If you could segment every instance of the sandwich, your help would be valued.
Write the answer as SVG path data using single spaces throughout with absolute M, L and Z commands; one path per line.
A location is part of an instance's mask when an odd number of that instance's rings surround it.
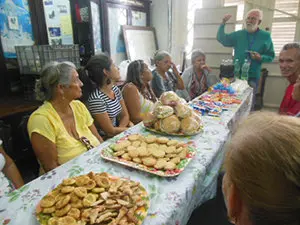
M 167 91 L 169 92 L 164 92 L 160 97 L 160 101 L 161 101 L 163 105 L 167 105 L 174 106 L 180 101 L 180 98 L 175 92 L 171 91 Z
M 157 120 L 157 119 L 154 115 L 153 113 L 149 112 L 145 114 L 143 118 L 143 124 L 147 127 L 152 127 Z
M 180 125 L 181 125 L 180 121 L 177 116 L 173 115 L 170 116 L 161 120 L 160 123 L 160 127 L 161 131 L 165 132 L 166 133 L 177 133 L 180 129 Z
M 192 115 L 192 110 L 188 105 L 180 103 L 179 103 L 173 108 L 175 108 L 175 112 L 177 116 L 177 117 L 181 118 L 185 118 Z
M 174 109 L 172 107 L 168 106 L 160 106 L 156 107 L 153 113 L 157 118 L 162 119 L 172 115 L 174 113 Z
M 191 135 L 196 133 L 199 129 L 201 125 L 199 124 L 193 116 L 188 116 L 190 117 L 187 117 L 181 120 L 181 124 L 180 128 L 182 132 L 183 133 L 187 135 Z

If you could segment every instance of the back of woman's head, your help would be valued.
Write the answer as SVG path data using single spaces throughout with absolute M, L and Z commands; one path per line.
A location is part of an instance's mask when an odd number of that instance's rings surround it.
M 85 67 L 86 72 L 87 70 L 88 76 L 97 86 L 102 87 L 104 84 L 105 79 L 105 75 L 104 70 L 106 70 L 110 71 L 110 68 L 112 64 L 112 61 L 108 55 L 102 53 L 97 55 L 92 56 Z
M 80 78 L 83 83 L 83 89 L 82 87 L 83 92 L 81 100 L 85 102 L 88 98 L 90 94 L 95 88 L 101 87 L 105 84 L 105 80 L 106 74 L 105 76 L 104 70 L 106 70 L 110 71 L 112 61 L 109 56 L 103 53 L 92 56 L 90 59 L 89 59 L 85 67 L 80 69 L 78 72 Z
M 249 212 L 249 218 L 254 225 L 265 225 L 270 224 L 274 225 L 291 224 L 300 225 L 300 120 L 293 117 L 281 116 L 274 113 L 255 113 L 242 123 L 233 137 L 228 147 L 225 163 L 226 171 L 230 181 L 235 185 L 239 193 L 240 197 L 247 207 Z
M 135 60 L 130 63 L 127 69 L 127 74 L 126 83 L 130 83 L 130 82 L 134 84 L 140 89 L 143 87 L 143 82 L 141 78 L 141 76 L 144 70 L 145 65 L 143 60 Z
M 72 77 L 72 73 L 76 70 L 76 66 L 73 63 L 65 61 L 67 62 L 51 62 L 45 65 L 42 70 L 41 73 L 40 79 L 37 81 L 36 86 L 36 95 L 37 99 L 44 101 L 45 100 L 49 101 L 55 97 L 55 88 L 60 84 L 68 86 L 70 84 Z

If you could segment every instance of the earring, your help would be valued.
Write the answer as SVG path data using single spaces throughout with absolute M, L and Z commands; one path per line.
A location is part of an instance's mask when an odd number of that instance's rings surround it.
M 107 86 L 108 85 L 111 84 L 111 79 L 108 78 L 106 81 Z

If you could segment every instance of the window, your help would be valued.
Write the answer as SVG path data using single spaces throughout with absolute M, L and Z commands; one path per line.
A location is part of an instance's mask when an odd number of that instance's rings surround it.
M 277 56 L 283 46 L 283 45 L 289 42 L 293 42 L 295 39 L 297 20 L 299 5 L 299 0 L 276 0 L 275 3 L 275 9 L 273 18 L 272 29 L 271 36 L 272 34 L 272 38 L 274 45 L 274 49 Z
M 194 28 L 195 11 L 202 8 L 202 0 L 189 0 L 188 6 L 187 25 L 188 26 L 187 31 L 187 44 L 186 49 L 185 49 L 187 53 L 187 57 L 189 57 L 191 54 L 193 46 Z
M 236 31 L 242 29 L 243 25 L 244 9 L 244 0 L 226 0 L 224 1 L 224 5 L 225 7 L 232 6 L 237 6 L 237 15 L 236 19 L 237 23 L 235 27 L 235 29 Z
M 237 6 L 237 16 L 236 20 L 240 22 L 241 21 L 243 21 L 244 11 L 244 0 L 226 0 L 224 1 L 224 5 L 225 7 L 232 6 Z

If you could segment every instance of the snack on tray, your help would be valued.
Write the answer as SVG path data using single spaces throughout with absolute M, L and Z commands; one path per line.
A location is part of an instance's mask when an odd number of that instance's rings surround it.
M 181 126 L 180 124 L 181 130 L 184 134 L 185 134 L 189 135 L 195 133 L 199 128 L 199 124 L 193 116 L 188 116 L 190 117 L 187 117 L 181 120 Z
M 160 97 L 160 100 L 163 105 L 168 105 L 173 106 L 177 104 L 177 102 L 181 101 L 180 97 L 174 92 L 172 91 L 168 91 L 163 93 L 162 93 Z
M 162 170 L 171 170 L 171 164 L 167 162 L 172 162 L 174 165 L 174 170 L 176 166 L 181 160 L 186 158 L 187 154 L 188 154 L 187 147 L 181 143 L 177 141 L 169 139 L 165 137 L 157 137 L 153 135 L 149 135 L 145 137 L 138 134 L 133 134 L 128 136 L 127 140 L 122 140 L 117 143 L 110 146 L 110 147 L 114 152 L 114 156 L 127 161 L 132 161 L 137 163 L 142 164 L 150 168 L 154 168 Z M 133 146 L 133 142 L 128 146 L 124 145 L 123 143 L 128 141 L 132 135 L 139 136 L 140 146 Z M 119 146 L 127 146 L 122 148 L 116 148 Z M 193 122 L 195 123 L 195 121 L 192 117 Z
M 175 108 L 175 112 L 177 117 L 181 118 L 185 118 L 191 115 L 192 113 L 192 109 L 186 104 L 179 103 L 173 108 Z
M 175 133 L 179 131 L 180 127 L 180 120 L 174 115 L 172 115 L 168 117 L 161 120 L 160 121 L 160 130 L 166 133 Z
M 125 224 L 137 225 L 143 223 L 138 217 L 145 217 L 149 204 L 148 196 L 146 190 L 137 182 L 125 179 L 110 176 L 106 173 L 95 173 L 91 172 L 88 174 L 66 179 L 53 190 L 43 197 L 36 209 L 37 218 L 42 225 L 88 225 L 95 224 L 99 225 L 110 224 L 110 225 Z
M 173 108 L 169 106 L 167 106 L 163 105 L 165 106 L 160 106 L 156 107 L 153 113 L 157 118 L 162 119 L 167 117 L 173 114 L 174 112 Z

